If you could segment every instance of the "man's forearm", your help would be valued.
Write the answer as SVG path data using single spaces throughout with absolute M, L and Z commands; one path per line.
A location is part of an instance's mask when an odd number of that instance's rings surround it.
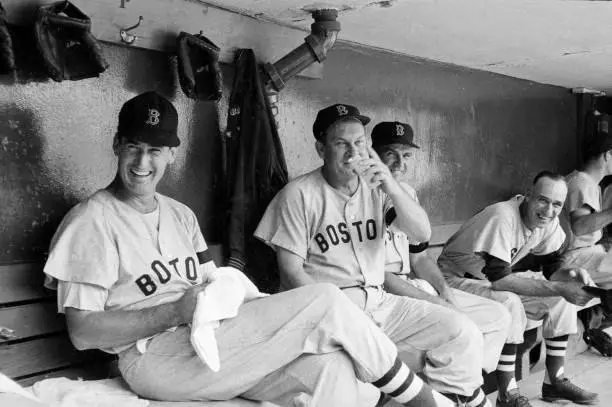
M 424 209 L 400 187 L 389 194 L 394 206 L 397 218 L 395 221 L 398 227 L 408 236 L 409 240 L 419 242 L 425 242 L 429 240 L 431 236 L 431 227 L 428 216 Z
M 444 277 L 435 262 L 427 255 L 426 250 L 424 252 L 410 255 L 411 267 L 415 275 L 431 284 L 441 295 L 450 289 Z
M 531 296 L 537 296 L 546 297 L 559 296 L 558 285 L 560 283 L 544 280 L 540 280 L 518 277 L 514 275 L 508 275 L 492 283 L 492 289 L 500 291 L 509 291 L 520 295 Z
M 140 310 L 126 311 L 122 310 L 93 312 L 79 310 L 68 307 L 66 311 L 68 330 L 75 346 L 79 349 L 107 348 L 120 346 L 132 343 L 140 339 L 149 337 L 172 327 L 189 321 L 181 321 L 180 315 L 176 309 L 176 303 L 168 303 Z
M 571 227 L 574 234 L 578 236 L 595 232 L 601 230 L 612 222 L 612 210 L 608 209 L 601 212 L 597 212 L 572 218 Z

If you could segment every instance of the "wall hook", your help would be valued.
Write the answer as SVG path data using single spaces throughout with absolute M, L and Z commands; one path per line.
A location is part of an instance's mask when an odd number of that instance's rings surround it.
M 140 16 L 139 15 L 139 19 L 137 23 L 133 26 L 120 30 L 120 34 L 121 40 L 125 43 L 130 44 L 134 43 L 137 37 L 137 36 L 130 33 L 130 31 L 138 27 L 141 23 L 144 17 Z

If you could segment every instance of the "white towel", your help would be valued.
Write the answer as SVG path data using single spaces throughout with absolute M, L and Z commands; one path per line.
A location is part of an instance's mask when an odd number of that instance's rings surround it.
M 240 271 L 232 267 L 221 267 L 214 271 L 210 277 L 211 283 L 199 294 L 192 322 L 191 343 L 199 357 L 213 372 L 218 372 L 220 368 L 219 354 L 214 330 L 218 327 L 221 320 L 235 317 L 238 313 L 239 307 L 245 302 L 269 295 L 260 292 L 254 284 Z
M 72 380 L 62 377 L 42 380 L 36 383 L 32 386 L 32 392 L 41 400 L 53 407 L 146 407 L 150 404 L 148 400 L 139 399 L 138 396 L 129 390 L 121 378 L 88 381 Z
M 35 396 L 30 392 L 4 374 L 0 373 L 0 393 L 6 393 L 18 395 L 30 400 L 41 403 L 43 402 Z

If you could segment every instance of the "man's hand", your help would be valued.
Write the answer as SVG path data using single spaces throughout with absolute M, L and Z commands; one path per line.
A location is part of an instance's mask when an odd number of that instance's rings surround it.
M 440 292 L 440 297 L 446 301 L 444 302 L 446 302 L 452 305 L 455 309 L 459 310 L 459 306 L 455 296 L 450 289 L 448 289 L 441 293 Z
M 571 270 L 570 269 L 569 275 L 576 281 L 583 284 L 583 285 L 592 286 L 596 286 L 595 282 L 593 280 L 587 270 L 583 268 L 579 268 Z
M 460 311 L 456 305 L 443 298 L 435 296 L 431 296 L 428 300 L 430 302 L 437 305 L 440 305 L 455 311 Z
M 174 303 L 175 311 L 179 319 L 179 324 L 184 324 L 189 323 L 192 321 L 195 310 L 197 303 L 197 298 L 198 294 L 204 290 L 210 282 L 206 282 L 201 284 L 192 286 L 186 290 L 182 297 Z
M 389 169 L 382 161 L 374 149 L 368 144 L 367 151 L 370 158 L 365 158 L 358 161 L 354 164 L 355 172 L 363 178 L 371 189 L 375 189 L 380 185 L 386 194 L 391 194 L 395 188 L 401 188 L 391 173 Z
M 551 278 L 552 281 L 575 282 L 582 284 L 583 285 L 594 286 L 596 285 L 587 270 L 583 268 L 577 268 L 573 269 L 561 269 L 554 273 Z
M 589 302 L 593 297 L 593 296 L 582 289 L 584 284 L 580 282 L 559 282 L 557 286 L 557 290 L 561 296 L 571 303 L 580 306 L 582 306 Z

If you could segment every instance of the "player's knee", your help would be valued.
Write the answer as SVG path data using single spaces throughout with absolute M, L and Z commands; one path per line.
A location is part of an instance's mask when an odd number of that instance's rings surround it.
M 462 343 L 466 343 L 471 346 L 475 346 L 479 349 L 482 349 L 483 343 L 483 339 L 482 334 L 476 323 L 466 316 L 462 314 L 457 313 L 445 329 L 450 330 L 452 336 L 458 339 Z
M 518 317 L 521 318 L 525 313 L 524 307 L 521 298 L 517 294 L 510 292 L 498 292 L 498 297 L 501 297 L 501 302 L 510 313 L 513 319 Z
M 496 303 L 492 306 L 492 310 L 495 314 L 495 320 L 501 329 L 509 330 L 512 324 L 513 317 L 509 309 L 500 303 Z

